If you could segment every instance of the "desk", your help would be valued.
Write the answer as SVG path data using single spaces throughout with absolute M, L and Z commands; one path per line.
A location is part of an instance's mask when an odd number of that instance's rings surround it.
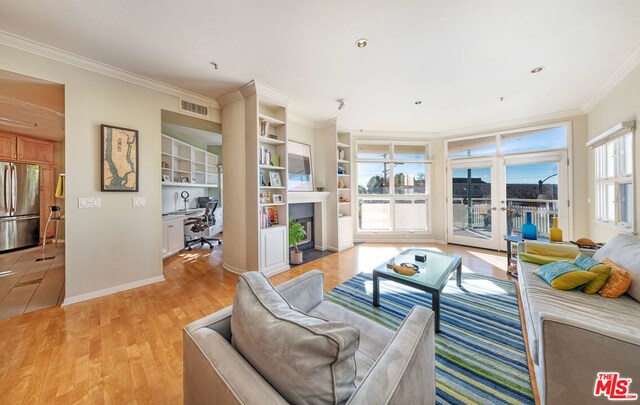
M 163 226 L 163 240 L 162 257 L 165 258 L 173 255 L 177 253 L 185 247 L 185 229 L 184 222 L 189 218 L 203 216 L 205 211 L 204 207 L 200 209 L 189 209 L 189 214 L 185 214 L 178 212 L 162 216 Z M 223 231 L 223 222 L 222 207 L 218 207 L 214 213 L 216 224 L 209 227 L 208 231 L 205 231 L 205 237 L 211 237 Z

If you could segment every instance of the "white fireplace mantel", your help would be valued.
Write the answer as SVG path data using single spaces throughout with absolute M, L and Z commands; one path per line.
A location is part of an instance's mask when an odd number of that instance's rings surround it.
M 314 222 L 313 226 L 315 235 L 316 244 L 315 248 L 323 251 L 327 249 L 327 204 L 329 200 L 330 192 L 288 192 L 287 194 L 288 204 L 307 203 L 314 203 Z
M 327 203 L 331 192 L 288 192 L 288 204 L 303 203 Z

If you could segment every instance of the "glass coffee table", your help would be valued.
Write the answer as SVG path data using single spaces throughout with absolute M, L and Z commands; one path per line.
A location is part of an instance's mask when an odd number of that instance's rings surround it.
M 432 296 L 432 309 L 435 314 L 435 332 L 440 333 L 440 294 L 453 272 L 456 271 L 456 284 L 461 287 L 462 267 L 462 261 L 460 256 L 454 255 L 423 249 L 412 248 L 405 251 L 375 268 L 373 271 L 373 305 L 379 308 L 379 284 L 380 278 L 386 279 L 430 293 Z M 386 267 L 387 263 L 392 263 L 398 265 L 405 263 L 410 263 L 418 266 L 419 272 L 411 276 L 407 276 L 396 273 L 394 270 Z M 415 260 L 415 254 L 426 255 L 427 259 L 424 263 Z

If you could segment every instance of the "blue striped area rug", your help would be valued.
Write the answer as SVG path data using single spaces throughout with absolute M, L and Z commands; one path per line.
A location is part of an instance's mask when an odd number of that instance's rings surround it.
M 530 404 L 534 403 L 519 315 L 516 289 L 513 282 L 470 273 L 464 273 L 462 288 L 457 287 L 454 279 L 450 280 L 441 295 L 441 333 L 436 334 L 436 383 L 438 404 Z M 380 308 L 372 307 L 372 273 L 360 273 L 326 294 L 325 299 L 364 316 L 393 330 L 397 329 L 413 306 L 418 305 L 431 308 L 431 295 L 381 278 L 380 287 Z

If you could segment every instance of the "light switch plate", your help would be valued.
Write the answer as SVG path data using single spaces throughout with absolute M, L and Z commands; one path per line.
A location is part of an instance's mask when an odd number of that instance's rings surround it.
M 101 206 L 101 198 L 97 197 L 79 197 L 78 200 L 78 208 L 84 209 L 91 208 L 100 208 Z
M 132 203 L 133 207 L 142 207 L 146 206 L 146 201 L 145 197 L 133 197 L 132 199 Z

